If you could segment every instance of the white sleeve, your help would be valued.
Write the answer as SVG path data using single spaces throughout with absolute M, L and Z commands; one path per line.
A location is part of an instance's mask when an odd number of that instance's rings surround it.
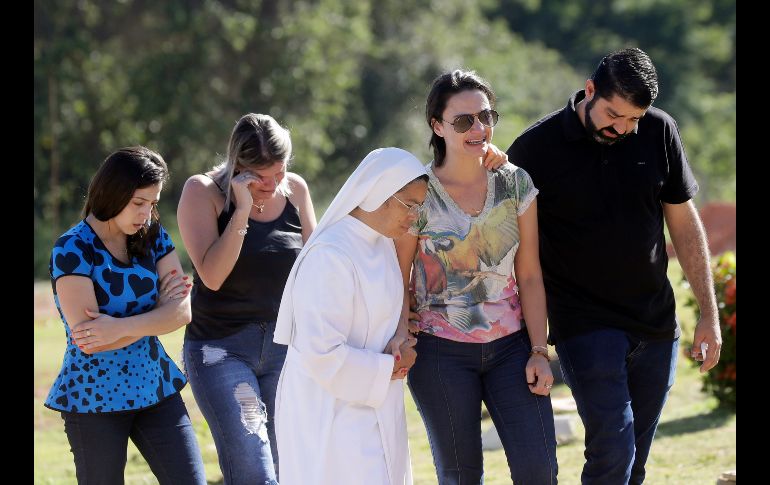
M 336 399 L 377 407 L 384 401 L 389 387 L 394 361 L 391 355 L 350 346 L 347 341 L 353 325 L 367 325 L 368 322 L 354 322 L 355 300 L 361 296 L 356 294 L 358 287 L 352 261 L 339 250 L 329 245 L 318 245 L 308 252 L 298 269 L 292 296 L 294 304 L 294 316 L 296 324 L 293 346 L 299 353 L 303 369 Z

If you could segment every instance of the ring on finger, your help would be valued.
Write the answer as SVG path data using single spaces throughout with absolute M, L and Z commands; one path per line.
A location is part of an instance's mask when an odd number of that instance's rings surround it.
M 92 336 L 91 335 L 90 329 L 87 329 L 86 332 L 86 336 L 88 337 Z

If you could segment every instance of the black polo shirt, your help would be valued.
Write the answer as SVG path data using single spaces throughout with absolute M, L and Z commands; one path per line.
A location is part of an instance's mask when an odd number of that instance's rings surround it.
M 606 326 L 619 328 L 641 338 L 666 339 L 678 337 L 673 290 L 666 274 L 668 262 L 665 247 L 662 203 L 677 204 L 685 202 L 694 197 L 698 187 L 688 163 L 675 121 L 664 111 L 651 107 L 640 120 L 634 133 L 612 145 L 601 145 L 588 135 L 575 110 L 575 106 L 586 94 L 580 90 L 570 98 L 566 107 L 539 120 L 520 135 L 507 151 L 512 163 L 526 169 L 539 191 L 537 202 L 541 262 L 546 292 L 551 342 Z

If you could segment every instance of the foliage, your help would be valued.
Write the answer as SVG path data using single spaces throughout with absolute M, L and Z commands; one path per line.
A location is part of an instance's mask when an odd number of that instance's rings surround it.
M 670 2 L 617 0 L 601 3 L 576 0 L 568 6 L 520 0 L 483 0 L 482 6 L 461 0 L 286 0 L 191 0 L 98 2 L 94 0 L 34 0 L 34 162 L 35 278 L 45 277 L 48 255 L 55 238 L 78 219 L 90 177 L 104 157 L 118 147 L 142 143 L 160 152 L 168 163 L 172 177 L 159 206 L 164 219 L 170 221 L 186 178 L 213 166 L 224 152 L 233 123 L 246 112 L 267 112 L 292 131 L 295 170 L 307 179 L 317 207 L 324 207 L 367 151 L 380 146 L 401 146 L 427 162 L 429 130 L 422 113 L 430 81 L 442 71 L 457 68 L 474 69 L 491 82 L 498 96 L 497 110 L 502 114 L 493 141 L 504 150 L 525 127 L 543 115 L 562 107 L 573 90 L 579 89 L 603 52 L 632 43 L 649 51 L 661 73 L 661 99 L 655 103 L 676 116 L 701 188 L 700 199 L 735 197 L 735 6 L 728 0 L 678 0 Z
M 665 110 L 678 121 L 691 163 L 700 185 L 699 201 L 735 200 L 736 132 L 735 102 L 736 58 L 736 2 L 732 0 L 608 0 L 600 3 L 590 0 L 571 0 L 567 2 L 549 2 L 534 0 L 486 0 L 488 15 L 504 18 L 512 31 L 517 32 L 529 43 L 539 42 L 559 52 L 587 78 L 594 70 L 603 56 L 613 50 L 628 46 L 637 46 L 649 53 L 658 71 L 660 90 L 655 106 Z
M 735 409 L 736 405 L 736 260 L 734 252 L 725 252 L 713 261 L 713 276 L 718 308 L 722 339 L 722 345 L 720 359 L 717 365 L 703 376 L 703 390 L 715 396 L 723 407 Z M 691 295 L 686 304 L 697 310 L 697 302 Z M 699 362 L 694 362 L 699 366 Z

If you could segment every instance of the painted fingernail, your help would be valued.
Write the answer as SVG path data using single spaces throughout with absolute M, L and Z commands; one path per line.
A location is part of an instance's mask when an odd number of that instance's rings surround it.
M 189 284 L 184 285 L 188 288 L 192 286 L 192 284 L 187 283 Z
M 188 279 L 188 275 L 187 277 L 186 275 L 182 277 L 183 280 L 187 280 Z
M 401 356 L 400 355 L 396 355 L 395 358 L 396 361 L 400 361 L 401 360 Z
M 177 272 L 177 270 L 173 270 L 172 269 L 171 274 L 176 274 Z

